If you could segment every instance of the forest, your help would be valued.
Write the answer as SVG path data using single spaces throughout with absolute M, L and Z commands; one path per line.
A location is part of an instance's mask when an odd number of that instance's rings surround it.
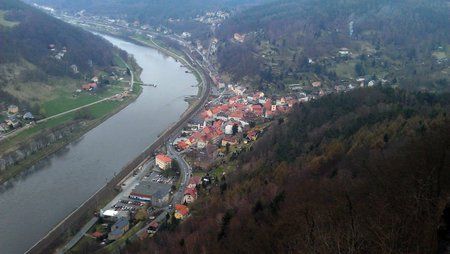
M 41 66 L 46 74 L 55 75 L 67 75 L 68 71 L 68 64 L 74 64 L 78 66 L 79 71 L 88 71 L 94 65 L 102 67 L 110 66 L 113 60 L 113 46 L 102 39 L 78 28 L 69 25 L 63 22 L 29 6 L 19 1 L 9 0 L 1 0 L 1 9 L 6 12 L 6 18 L 19 24 L 11 28 L 0 26 L 0 36 L 3 42 L 0 51 L 0 63 L 5 63 L 17 61 L 22 58 L 38 66 Z M 64 64 L 60 64 L 56 61 L 49 59 L 49 44 L 53 44 L 56 49 L 67 48 L 67 52 Z
M 175 0 L 154 0 L 150 1 L 146 0 L 124 1 L 104 0 L 105 1 L 85 0 L 72 1 L 70 0 L 38 0 L 33 2 L 71 11 L 79 11 L 88 9 L 96 14 L 119 18 L 123 18 L 132 21 L 136 20 L 150 24 L 159 23 L 157 24 L 166 23 L 169 18 L 178 19 L 185 19 L 192 18 L 199 14 L 209 11 L 223 10 L 266 2 L 271 0 L 187 0 L 183 1 Z
M 340 59 L 335 59 L 340 48 L 348 48 L 354 54 L 348 59 L 351 66 L 358 62 L 361 71 L 354 74 L 374 74 L 380 77 L 392 80 L 395 78 L 405 85 L 409 85 L 412 80 L 416 81 L 416 86 L 433 87 L 439 90 L 448 86 L 448 75 L 440 75 L 448 69 L 448 61 L 437 64 L 433 54 L 438 50 L 449 53 L 450 35 L 447 31 L 450 26 L 448 1 L 438 0 L 427 1 L 423 0 L 401 0 L 397 1 L 379 0 L 282 0 L 260 5 L 243 10 L 224 23 L 217 32 L 218 38 L 224 42 L 219 49 L 218 58 L 222 71 L 233 74 L 236 80 L 245 77 L 253 77 L 256 82 L 282 82 L 289 79 L 297 80 L 309 73 L 332 82 L 342 78 L 338 69 Z M 230 40 L 234 33 L 246 34 L 246 43 L 237 44 Z M 246 48 L 246 61 L 234 61 L 242 56 L 240 48 Z M 248 61 L 254 63 L 258 68 L 245 68 Z M 314 64 L 308 66 L 308 59 L 314 60 Z
M 0 90 L 7 84 L 12 84 L 32 82 L 46 82 L 51 76 L 60 78 L 67 77 L 78 79 L 90 77 L 95 69 L 104 69 L 112 66 L 116 52 L 126 58 L 126 52 L 114 48 L 112 44 L 88 32 L 65 23 L 19 1 L 13 0 L 0 0 L 0 11 L 5 21 L 15 25 L 5 26 L 0 21 L 0 39 L 1 43 L 0 52 Z M 24 102 L 20 102 L 5 91 L 0 91 L 1 102 L 19 104 Z M 64 50 L 64 55 L 59 60 L 55 56 Z M 74 65 L 78 68 L 76 72 L 70 67 Z
M 346 94 L 334 94 L 307 104 L 300 104 L 286 117 L 274 122 L 268 132 L 248 151 L 237 158 L 237 166 L 234 172 L 223 177 L 217 186 L 208 191 L 200 189 L 201 197 L 192 207 L 192 216 L 177 227 L 160 231 L 154 238 L 127 245 L 126 253 L 235 253 L 441 253 L 449 245 L 446 237 L 450 231 L 450 205 L 448 201 L 450 193 L 450 99 L 449 94 L 434 95 L 426 93 L 376 87 L 355 90 Z

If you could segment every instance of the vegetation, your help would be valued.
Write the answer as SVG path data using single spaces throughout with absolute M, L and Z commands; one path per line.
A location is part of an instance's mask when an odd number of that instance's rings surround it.
M 223 42 L 218 51 L 218 61 L 223 72 L 231 74 L 236 81 L 244 78 L 251 79 L 253 84 L 262 89 L 283 90 L 285 84 L 322 80 L 330 84 L 342 84 L 342 78 L 354 81 L 356 77 L 365 76 L 379 80 L 383 79 L 407 87 L 440 91 L 449 89 L 449 66 L 446 57 L 450 53 L 447 48 L 450 43 L 450 35 L 446 32 L 450 26 L 448 15 L 450 10 L 447 1 L 439 0 L 401 0 L 397 1 L 379 0 L 281 0 L 247 9 L 239 13 L 229 20 L 218 30 L 217 37 Z M 231 40 L 234 33 L 246 34 L 245 43 L 237 43 Z M 350 56 L 339 57 L 338 50 L 344 47 L 350 49 Z
M 145 253 L 149 251 L 161 253 L 246 253 L 250 250 L 256 253 L 418 253 L 437 253 L 439 241 L 437 231 L 442 213 L 448 201 L 450 172 L 450 134 L 450 106 L 449 93 L 439 96 L 423 93 L 414 93 L 384 88 L 356 89 L 346 94 L 331 95 L 310 103 L 297 106 L 284 121 L 275 121 L 271 128 L 253 147 L 252 151 L 246 152 L 238 158 L 237 170 L 221 180 L 220 184 L 201 196 L 191 209 L 193 216 L 172 232 L 160 231 L 153 239 L 127 246 L 127 253 Z
M 73 90 L 74 82 L 78 86 L 87 79 L 89 80 L 96 71 L 110 68 L 114 63 L 116 52 L 126 60 L 126 53 L 115 48 L 109 43 L 99 37 L 80 29 L 67 24 L 19 1 L 11 0 L 0 0 L 0 38 L 2 38 L 2 47 L 0 47 L 0 102 L 0 108 L 12 103 L 22 106 L 21 108 L 33 109 L 33 105 L 39 104 L 41 98 L 49 97 L 54 98 L 54 94 L 40 94 L 46 91 L 58 90 L 58 86 L 67 87 Z
M 212 10 L 219 10 L 225 8 L 232 8 L 238 6 L 265 2 L 268 0 L 192 0 L 188 1 L 168 0 L 157 0 L 149 1 L 145 0 L 127 1 L 120 1 L 108 0 L 104 1 L 86 0 L 75 1 L 65 0 L 38 0 L 33 2 L 49 5 L 57 8 L 61 8 L 72 11 L 89 10 L 89 12 L 112 17 L 126 17 L 131 21 L 139 21 L 149 23 L 162 23 L 167 22 L 169 18 L 178 19 L 194 18 L 197 14 Z

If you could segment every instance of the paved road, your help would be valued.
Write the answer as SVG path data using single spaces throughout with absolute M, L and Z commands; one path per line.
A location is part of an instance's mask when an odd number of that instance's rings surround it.
M 201 78 L 200 86 L 202 87 L 200 98 L 197 104 L 187 111 L 186 115 L 177 123 L 177 128 L 172 130 L 172 134 L 169 137 L 166 143 L 168 146 L 168 153 L 172 156 L 179 162 L 182 180 L 179 190 L 173 195 L 172 204 L 180 203 L 182 200 L 185 188 L 189 180 L 191 172 L 191 168 L 178 152 L 172 146 L 173 141 L 180 133 L 182 129 L 191 119 L 191 117 L 196 115 L 203 107 L 207 101 L 211 89 L 211 85 L 205 78 L 205 73 L 199 71 L 190 64 L 189 62 L 185 61 L 188 66 L 197 72 Z M 73 247 L 86 233 L 89 230 L 88 223 L 77 233 L 75 237 L 71 239 L 69 243 L 62 248 L 63 253 Z M 138 182 L 139 177 L 138 176 L 129 183 L 130 179 L 125 180 L 125 185 L 127 188 L 112 201 L 108 204 L 107 208 L 111 206 L 123 197 L 123 193 L 132 190 Z M 165 207 L 163 213 L 157 218 L 160 221 L 165 218 L 166 214 L 170 212 L 172 208 Z M 198 61 L 193 59 L 188 55 L 191 61 L 193 61 L 201 68 L 205 68 Z M 143 231 L 149 226 L 147 226 L 139 232 Z M 146 170 L 141 170 L 141 175 Z M 132 77 L 131 87 L 134 81 Z M 154 160 L 146 163 L 146 166 Z
M 109 100 L 115 97 L 115 95 L 113 96 L 99 100 L 95 102 L 81 106 L 55 115 L 37 121 L 37 123 L 41 123 L 49 120 L 55 118 L 65 115 L 69 113 L 77 111 L 84 108 L 89 107 L 96 104 Z M 129 70 L 131 78 L 130 81 L 130 89 L 129 89 L 132 93 L 133 89 L 134 81 L 134 74 L 132 70 L 129 66 L 124 60 L 123 62 L 128 70 Z
M 87 223 L 86 223 L 80 231 L 61 249 L 56 251 L 57 254 L 61 254 L 64 253 L 69 250 L 86 234 L 89 229 L 97 223 L 98 219 L 98 217 L 94 217 Z
M 131 175 L 136 171 L 132 171 L 128 177 L 123 182 L 122 187 L 122 191 L 112 200 L 105 206 L 103 210 L 109 209 L 118 202 L 125 197 L 128 197 L 131 192 L 150 169 L 154 164 L 154 159 L 149 161 L 145 162 L 137 167 L 137 169 L 142 165 L 142 170 L 138 170 L 137 175 L 133 176 Z M 77 243 L 81 240 L 81 239 L 98 220 L 98 217 L 94 217 L 79 230 L 63 248 L 57 250 L 57 253 L 64 253 L 71 249 Z
M 69 113 L 77 111 L 84 108 L 89 107 L 96 104 L 112 99 L 112 98 L 116 96 L 110 96 L 112 97 L 105 98 L 92 103 L 87 104 L 70 110 L 54 115 L 37 121 L 36 123 L 41 123 L 49 120 L 55 118 L 65 115 Z

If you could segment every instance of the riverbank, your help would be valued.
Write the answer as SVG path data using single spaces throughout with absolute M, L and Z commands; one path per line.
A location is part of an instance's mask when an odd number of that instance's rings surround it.
M 107 185 L 103 187 L 93 196 L 72 214 L 64 219 L 63 221 L 50 231 L 50 233 L 29 250 L 29 253 L 49 252 L 55 248 L 54 243 L 58 243 L 65 242 L 61 239 L 67 238 L 67 236 L 61 232 L 74 232 L 90 219 L 85 215 L 92 215 L 92 211 L 98 208 L 95 204 L 104 203 L 115 193 L 115 186 L 127 175 L 132 171 L 150 154 L 158 147 L 164 144 L 171 134 L 180 129 L 183 125 L 189 121 L 191 116 L 196 113 L 202 108 L 203 104 L 207 100 L 210 89 L 210 83 L 206 81 L 206 78 L 203 72 L 200 84 L 202 88 L 201 96 L 196 104 L 189 106 L 175 124 L 174 123 L 149 146 L 133 160 L 120 170 L 118 174 L 109 181 Z
M 85 108 L 93 119 L 83 120 L 77 120 L 77 114 L 81 109 L 70 113 L 38 124 L 25 130 L 9 140 L 2 140 L 4 150 L 6 145 L 15 142 L 33 142 L 34 139 L 39 138 L 41 133 L 46 131 L 50 135 L 54 132 L 62 130 L 65 125 L 72 125 L 73 127 L 66 136 L 47 145 L 43 148 L 38 150 L 25 158 L 17 162 L 13 166 L 9 166 L 4 170 L 0 172 L 0 185 L 7 183 L 11 179 L 12 179 L 49 156 L 59 151 L 72 142 L 76 141 L 89 131 L 119 112 L 131 103 L 136 100 L 142 91 L 142 86 L 136 85 L 134 90 L 130 97 L 125 98 L 123 101 L 114 101 L 106 100 L 98 104 L 90 106 Z M 141 70 L 135 67 L 137 64 L 132 60 L 130 64 L 134 67 L 133 71 L 138 81 Z M 20 150 L 19 146 L 16 151 Z M 7 155 L 6 151 L 3 156 Z

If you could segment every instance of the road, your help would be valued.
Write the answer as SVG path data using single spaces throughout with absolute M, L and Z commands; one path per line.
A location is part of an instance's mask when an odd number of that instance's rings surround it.
M 142 165 L 142 169 L 138 171 L 136 175 L 132 175 L 135 171 L 131 172 L 127 177 L 122 183 L 122 191 L 102 209 L 105 210 L 109 209 L 123 198 L 128 197 L 131 192 L 139 183 L 139 182 L 154 164 L 155 160 L 149 160 L 151 161 L 143 162 L 138 168 Z M 67 252 L 69 250 L 84 237 L 91 227 L 98 221 L 98 217 L 93 217 L 90 221 L 83 226 L 71 239 L 70 241 L 65 244 L 62 248 L 56 251 L 58 254 Z
M 117 96 L 114 96 L 116 95 L 110 97 L 99 100 L 95 102 L 78 107 L 61 113 L 42 119 L 36 122 L 37 123 L 41 123 L 49 120 L 55 118 L 65 115 L 69 113 L 77 111 L 84 108 L 89 107 L 94 105 L 111 99 Z M 130 82 L 130 87 L 129 91 L 131 92 L 133 91 L 134 79 L 134 74 L 132 70 L 129 66 L 125 61 L 123 61 L 130 74 L 131 77 Z
M 201 79 L 200 83 L 200 87 L 202 87 L 199 101 L 194 106 L 187 110 L 183 117 L 180 120 L 173 128 L 169 128 L 163 135 L 168 135 L 166 142 L 168 153 L 179 162 L 180 168 L 180 177 L 182 178 L 180 187 L 176 193 L 174 193 L 171 204 L 181 203 L 183 197 L 185 188 L 189 181 L 192 170 L 191 168 L 181 155 L 176 151 L 172 145 L 175 138 L 179 135 L 181 131 L 194 115 L 198 114 L 205 104 L 207 102 L 208 96 L 211 90 L 211 84 L 206 80 L 203 66 L 199 62 L 188 56 L 198 67 L 202 68 L 202 71 L 197 70 L 191 63 L 183 59 L 187 66 L 198 73 Z M 125 189 L 110 202 L 107 207 L 111 206 L 115 203 L 128 192 L 130 192 L 138 184 L 139 175 L 146 171 L 142 169 L 138 176 L 134 177 L 125 178 Z M 71 248 L 86 234 L 90 227 L 92 227 L 93 220 L 91 220 L 59 251 L 63 253 Z M 169 207 L 165 207 L 163 213 L 156 218 L 158 222 L 165 218 L 166 214 L 173 210 Z M 151 164 L 154 160 L 146 163 L 144 168 Z M 132 75 L 131 89 L 134 82 L 134 79 Z M 140 232 L 148 227 L 147 225 Z

